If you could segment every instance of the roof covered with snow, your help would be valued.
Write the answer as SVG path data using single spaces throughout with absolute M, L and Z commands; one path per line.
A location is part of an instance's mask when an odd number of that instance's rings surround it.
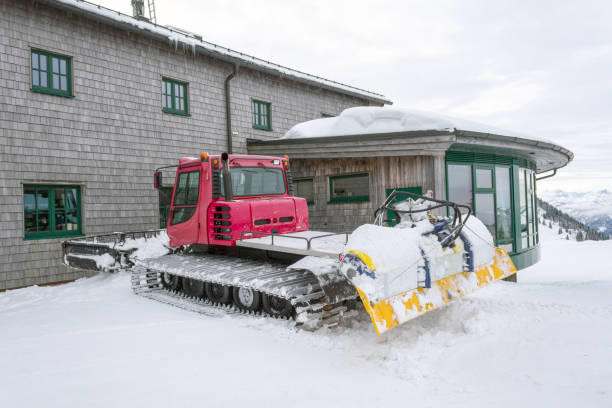
M 256 70 L 278 76 L 289 78 L 295 81 L 342 93 L 367 99 L 382 104 L 392 104 L 390 100 L 383 95 L 354 87 L 289 68 L 267 61 L 202 40 L 201 37 L 172 27 L 161 26 L 145 20 L 140 20 L 133 17 L 95 4 L 80 0 L 37 0 L 40 2 L 72 11 L 92 19 L 133 31 L 162 40 L 167 40 L 172 45 L 176 47 L 180 46 L 186 49 L 190 49 L 195 53 L 199 53 Z
M 499 128 L 477 122 L 416 110 L 399 107 L 384 106 L 386 107 L 357 107 L 346 109 L 337 117 L 317 119 L 297 124 L 286 133 L 280 140 L 268 141 L 249 141 L 249 154 L 289 154 L 296 158 L 317 157 L 359 157 L 421 155 L 443 155 L 448 149 L 498 154 L 525 159 L 535 163 L 537 171 L 541 172 L 563 167 L 573 159 L 573 153 L 549 140 Z

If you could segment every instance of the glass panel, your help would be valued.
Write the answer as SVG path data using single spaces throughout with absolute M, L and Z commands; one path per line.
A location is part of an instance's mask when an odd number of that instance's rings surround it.
M 38 189 L 37 190 L 37 197 L 36 202 L 38 211 L 39 210 L 48 210 L 49 208 L 49 193 L 48 189 L 44 188 L 40 188 Z
M 62 59 L 61 61 L 60 59 L 60 73 L 64 75 L 66 75 L 67 71 L 66 70 L 67 65 L 66 64 L 66 60 Z
M 171 108 L 172 106 L 171 100 L 171 96 L 169 95 L 167 95 L 166 98 L 166 104 L 167 108 Z
M 66 221 L 66 229 L 69 230 L 78 230 L 78 214 L 76 210 L 72 210 L 67 212 Z
M 192 217 L 195 212 L 196 207 L 194 206 L 190 206 L 192 207 L 181 207 L 175 208 L 173 214 L 171 224 L 172 225 L 178 224 L 184 222 L 188 220 Z
M 25 220 L 25 231 L 28 232 L 36 232 L 36 213 L 34 212 L 27 212 L 23 215 L 25 216 L 24 222 Z
M 49 212 L 47 211 L 39 211 L 38 214 L 38 231 L 49 231 L 50 227 L 49 216 Z
M 491 188 L 493 187 L 492 180 L 492 172 L 490 169 L 486 169 L 476 168 L 476 187 L 479 188 Z
M 35 194 L 35 189 L 31 188 L 27 188 L 29 189 L 24 189 L 24 211 L 35 211 L 36 209 Z
M 497 246 L 504 248 L 509 254 L 513 252 L 513 244 L 509 243 L 507 244 L 500 244 Z
M 283 194 L 286 192 L 284 178 L 282 169 L 278 168 L 248 167 L 234 167 L 230 169 L 232 181 L 232 188 L 234 196 L 246 196 L 269 195 Z M 223 172 L 221 175 L 221 194 L 225 195 L 223 179 Z
M 47 87 L 48 85 L 48 77 L 46 72 L 45 71 L 41 71 L 40 74 L 40 86 L 43 87 Z
M 57 89 L 59 89 L 59 75 L 57 74 L 53 74 L 52 77 L 53 83 L 52 88 Z
M 166 101 L 166 96 L 164 93 L 162 96 L 162 106 L 163 108 L 167 108 L 168 107 Z
M 182 99 L 184 95 L 184 86 L 180 85 L 182 86 L 179 86 L 179 95 Z
M 314 184 L 312 179 L 305 180 L 296 180 L 296 196 L 305 198 L 309 202 L 314 202 Z
M 32 70 L 32 82 L 33 86 L 39 86 L 39 71 L 33 70 Z
M 77 191 L 76 187 L 71 189 L 66 189 L 65 192 L 65 208 L 68 209 L 77 209 Z
M 55 189 L 54 200 L 54 205 L 56 209 L 63 209 L 64 205 L 64 189 Z
M 502 167 L 495 167 L 496 187 L 496 197 L 497 235 L 497 240 L 512 239 L 512 208 L 511 197 L 510 174 L 510 168 Z
M 492 193 L 478 193 L 475 197 L 475 214 L 485 225 L 490 232 L 494 235 L 495 233 L 495 227 L 494 204 L 494 197 Z
M 47 59 L 46 55 L 40 54 L 40 65 L 39 65 L 41 70 L 46 71 L 47 69 Z
M 66 230 L 66 220 L 64 211 L 55 211 L 55 230 L 57 231 L 61 231 Z
M 179 174 L 176 191 L 174 199 L 174 206 L 196 205 L 198 200 L 199 186 L 199 171 L 194 171 L 190 172 L 184 172 Z
M 369 175 L 360 175 L 360 176 L 341 178 L 336 178 L 332 179 L 332 198 L 349 197 L 364 197 L 369 198 Z
M 183 99 L 179 99 L 181 100 L 178 102 L 180 102 L 179 109 L 182 111 L 186 110 L 184 108 L 184 104 Z
M 67 77 L 63 76 L 61 76 L 60 81 L 60 87 L 62 91 L 67 91 Z
M 521 231 L 521 235 L 523 244 L 522 248 L 527 248 L 527 217 L 526 194 L 526 188 L 525 173 L 524 169 L 519 169 L 519 195 L 520 209 Z
M 51 57 L 52 63 L 52 72 L 55 73 L 59 73 L 59 59 L 56 57 Z
M 39 68 L 39 58 L 38 54 L 37 54 L 33 52 L 31 55 L 32 68 L 37 69 Z
M 174 104 L 175 109 L 179 109 L 180 105 L 180 101 L 178 97 L 175 97 L 175 106 Z
M 472 173 L 470 165 L 464 165 L 448 164 L 448 186 L 449 200 L 457 203 L 472 206 Z

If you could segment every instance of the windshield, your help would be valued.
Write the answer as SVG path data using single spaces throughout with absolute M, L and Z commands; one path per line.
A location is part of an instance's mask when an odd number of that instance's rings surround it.
M 286 192 L 284 179 L 282 169 L 278 168 L 250 167 L 231 167 L 230 171 L 232 183 L 233 196 L 240 196 L 272 195 L 283 194 Z M 221 172 L 221 194 L 225 195 L 224 191 L 223 174 Z

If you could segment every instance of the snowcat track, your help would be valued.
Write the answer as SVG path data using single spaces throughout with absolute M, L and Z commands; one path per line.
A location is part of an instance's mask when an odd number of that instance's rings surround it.
M 303 270 L 287 270 L 285 265 L 255 260 L 208 254 L 204 256 L 176 255 L 168 255 L 153 259 L 140 261 L 132 269 L 132 289 L 136 294 L 184 309 L 207 315 L 215 314 L 214 310 L 221 310 L 231 313 L 249 314 L 272 317 L 263 311 L 246 312 L 233 305 L 215 303 L 205 298 L 193 298 L 182 292 L 169 290 L 163 287 L 161 281 L 162 274 L 166 273 L 207 283 L 220 284 L 228 286 L 248 288 L 289 301 L 295 309 L 295 325 L 309 331 L 324 327 L 332 327 L 340 323 L 343 319 L 357 315 L 354 299 L 342 299 L 339 303 L 332 304 L 325 302 L 325 295 L 316 277 L 311 272 Z

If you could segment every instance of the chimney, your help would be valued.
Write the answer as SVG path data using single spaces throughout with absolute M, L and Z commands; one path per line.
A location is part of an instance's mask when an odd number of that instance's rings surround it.
M 131 0 L 132 5 L 133 9 L 133 17 L 140 20 L 149 20 L 145 17 L 144 10 L 144 0 Z

